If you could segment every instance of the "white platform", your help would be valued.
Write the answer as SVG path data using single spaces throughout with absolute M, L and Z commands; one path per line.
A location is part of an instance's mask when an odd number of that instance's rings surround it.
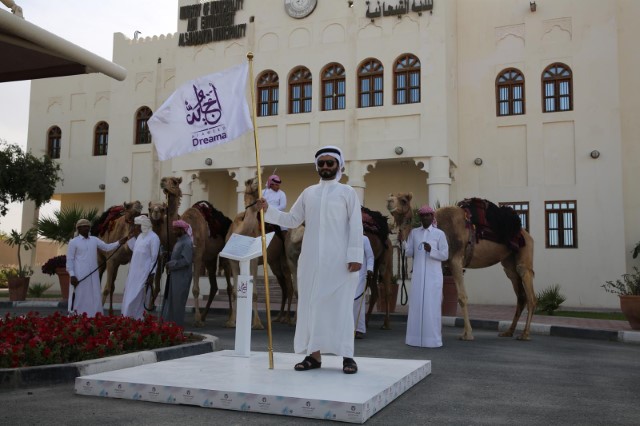
M 250 357 L 235 357 L 233 351 L 221 351 L 80 377 L 75 380 L 75 393 L 83 395 L 129 399 L 174 404 L 194 405 L 204 407 L 332 420 L 356 423 L 363 423 L 415 384 L 431 373 L 431 362 L 427 360 L 399 360 L 356 357 L 359 370 L 357 374 L 347 375 L 342 372 L 342 357 L 323 355 L 321 369 L 299 372 L 293 369 L 294 364 L 301 361 L 304 356 L 287 353 L 274 353 L 274 369 L 268 369 L 268 352 L 252 352 Z

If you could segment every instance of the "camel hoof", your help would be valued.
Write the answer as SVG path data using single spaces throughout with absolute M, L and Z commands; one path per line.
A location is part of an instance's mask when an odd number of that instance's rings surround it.
M 459 338 L 459 340 L 468 341 L 472 341 L 474 340 L 474 336 L 469 334 L 462 334 Z
M 235 328 L 236 326 L 235 322 L 230 320 L 226 322 L 225 323 L 225 328 Z
M 527 334 L 523 334 L 521 335 L 516 337 L 517 340 L 524 341 L 530 341 L 531 339 L 529 335 Z
M 204 326 L 204 322 L 202 321 L 194 321 L 194 326 L 199 328 Z
M 391 327 L 388 325 L 387 324 L 383 324 L 380 328 L 380 329 L 385 330 L 391 330 Z
M 504 332 L 499 333 L 498 337 L 512 337 L 514 332 L 509 330 Z
M 256 324 L 252 326 L 252 330 L 264 330 L 264 326 L 261 324 Z

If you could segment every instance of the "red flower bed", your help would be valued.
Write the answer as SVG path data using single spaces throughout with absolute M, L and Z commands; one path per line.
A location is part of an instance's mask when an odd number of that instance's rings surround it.
M 24 316 L 12 316 L 8 314 L 0 320 L 0 368 L 11 368 L 73 362 L 99 358 L 130 352 L 172 346 L 184 343 L 187 339 L 183 332 L 183 328 L 169 322 L 160 323 L 155 316 L 146 315 L 143 321 L 126 317 L 104 316 L 99 314 L 94 318 L 88 318 L 86 314 L 69 316 L 57 312 L 47 317 L 42 317 L 36 312 L 31 312 Z

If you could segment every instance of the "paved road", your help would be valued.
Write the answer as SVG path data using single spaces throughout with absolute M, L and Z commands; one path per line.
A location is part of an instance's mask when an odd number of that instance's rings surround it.
M 405 323 L 396 321 L 391 331 L 380 330 L 381 321 L 373 320 L 366 339 L 356 341 L 356 356 L 408 359 L 428 359 L 432 361 L 432 374 L 370 419 L 366 424 L 377 425 L 451 424 L 524 425 L 638 425 L 640 421 L 640 346 L 615 342 L 547 336 L 534 336 L 529 343 L 498 337 L 495 331 L 476 329 L 474 342 L 459 342 L 460 328 L 444 327 L 444 348 L 434 349 L 419 349 L 404 345 Z M 79 396 L 74 394 L 72 384 L 43 388 L 24 389 L 1 392 L 4 424 L 19 425 L 176 425 L 224 424 L 231 425 L 272 425 L 327 424 L 315 420 L 191 407 Z M 223 328 L 223 315 L 214 315 L 208 319 L 206 327 L 197 331 L 218 336 L 224 349 L 233 349 L 234 331 Z M 273 324 L 273 352 L 292 352 L 293 327 L 281 324 Z M 253 332 L 252 350 L 266 351 L 267 339 L 265 331 Z

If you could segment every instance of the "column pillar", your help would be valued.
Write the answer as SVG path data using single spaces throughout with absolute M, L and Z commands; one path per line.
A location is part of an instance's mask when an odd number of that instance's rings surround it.
M 450 162 L 449 157 L 430 157 L 429 160 L 428 175 L 427 182 L 429 194 L 429 205 L 433 207 L 450 205 L 450 188 L 452 181 L 450 174 Z
M 365 175 L 376 165 L 377 161 L 359 161 L 355 160 L 345 162 L 345 172 L 348 176 L 348 184 L 353 187 L 357 194 L 361 204 L 364 205 L 364 192 L 366 188 Z

